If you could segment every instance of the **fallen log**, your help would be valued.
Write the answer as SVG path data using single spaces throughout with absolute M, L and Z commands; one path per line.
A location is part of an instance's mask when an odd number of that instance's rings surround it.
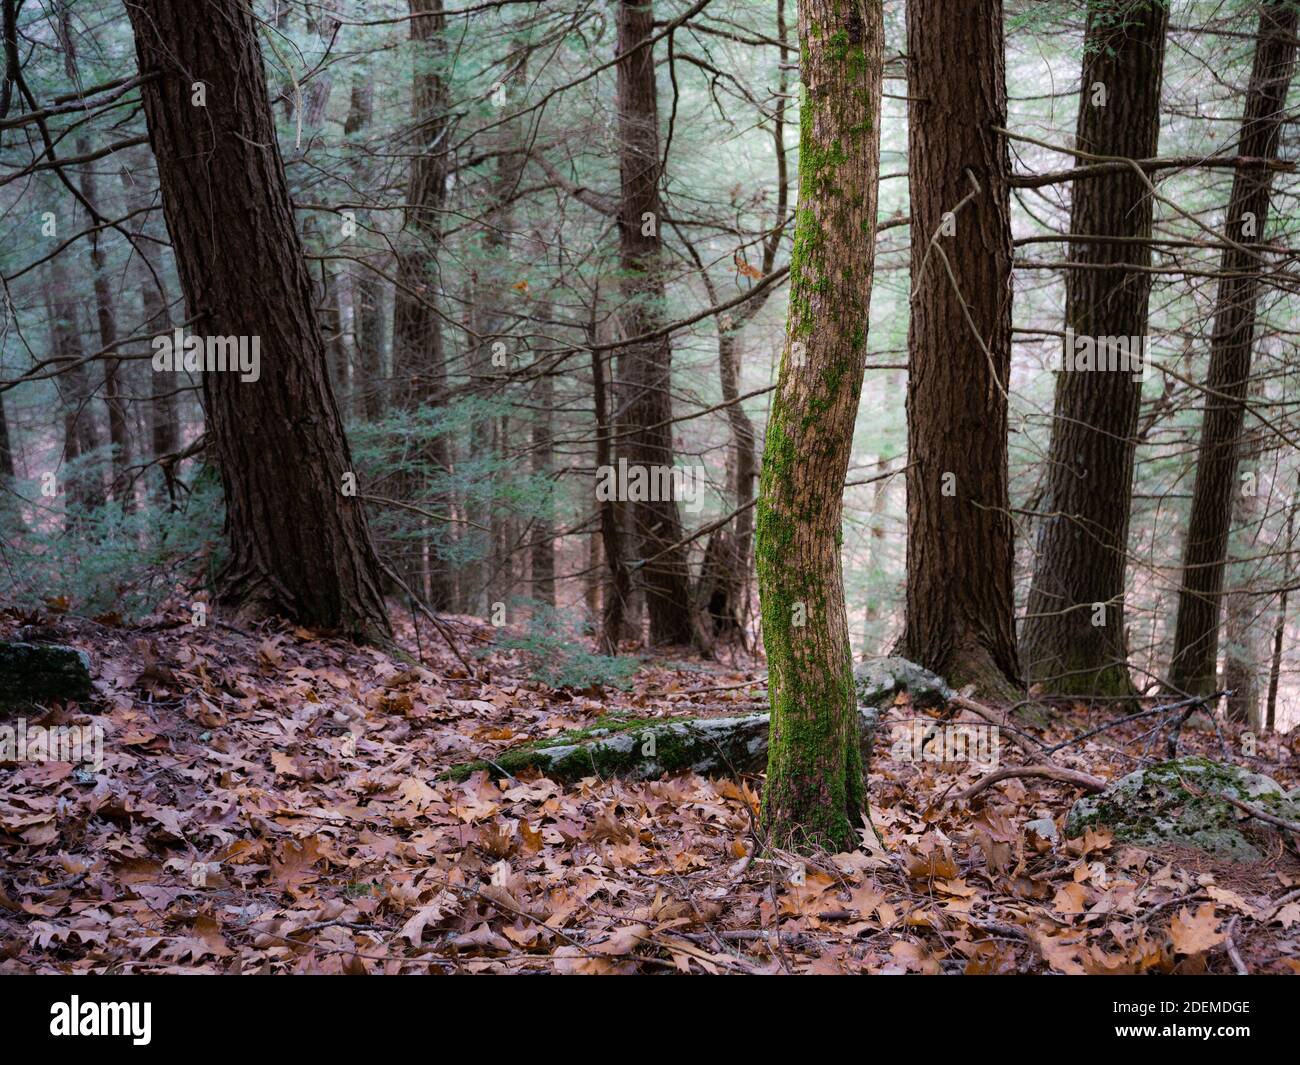
M 480 770 L 495 771 L 511 776 L 525 770 L 535 770 L 552 779 L 566 783 L 586 777 L 616 777 L 629 780 L 657 779 L 661 774 L 688 771 L 709 775 L 735 775 L 762 771 L 767 764 L 769 713 L 714 718 L 622 719 L 598 727 L 499 752 L 494 757 L 456 766 L 442 774 L 445 779 L 462 780 Z M 878 714 L 874 708 L 861 708 L 860 736 L 865 762 L 874 739 Z

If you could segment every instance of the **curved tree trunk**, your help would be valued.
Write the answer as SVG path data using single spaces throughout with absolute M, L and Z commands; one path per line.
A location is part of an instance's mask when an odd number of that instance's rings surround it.
M 1001 3 L 997 0 L 909 0 L 907 11 L 909 70 L 909 177 L 912 243 L 912 310 L 909 334 L 906 624 L 901 653 L 960 687 L 972 682 L 989 694 L 1009 698 L 1018 675 L 1013 608 L 1013 533 L 1008 500 L 1007 445 L 1012 286 L 1007 146 L 993 127 L 1006 128 L 1006 97 Z
M 1185 544 L 1169 684 L 1178 692 L 1199 695 L 1211 693 L 1215 686 L 1224 573 L 1241 432 L 1250 373 L 1261 260 L 1255 252 L 1229 245 L 1222 254 L 1218 286 L 1205 400 L 1187 539 Z M 1261 7 L 1258 33 L 1237 151 L 1240 156 L 1266 160 L 1275 157 L 1295 60 L 1297 24 L 1300 8 L 1288 0 L 1266 0 Z M 1262 166 L 1237 168 L 1226 215 L 1228 236 L 1234 241 L 1249 243 L 1263 238 L 1269 212 L 1273 169 Z
M 207 372 L 201 376 L 207 423 L 225 490 L 231 557 L 221 576 L 221 598 L 249 611 L 274 611 L 300 624 L 362 636 L 383 636 L 389 632 L 376 557 L 360 499 L 344 494 L 345 474 L 355 472 L 338 410 L 328 383 L 324 347 L 279 151 L 253 13 L 247 0 L 213 0 L 202 5 L 176 5 L 166 0 L 127 0 L 142 75 L 157 75 L 140 89 L 160 179 L 165 216 L 195 334 L 260 338 L 260 379 L 246 382 L 238 372 Z M 206 108 L 192 104 L 194 82 L 206 84 Z
M 1128 670 L 1124 604 L 1127 543 L 1141 381 L 1124 372 L 1062 370 L 1058 377 L 1036 562 L 1020 643 L 1027 679 L 1058 695 L 1136 697 Z M 1089 153 L 1145 160 L 1158 154 L 1161 87 L 1168 14 L 1165 0 L 1090 0 L 1075 145 Z M 1066 271 L 1066 327 L 1079 337 L 1145 337 L 1151 280 L 1149 243 L 1071 243 L 1070 260 L 1090 267 Z M 1150 239 L 1154 203 L 1147 184 L 1139 174 L 1124 170 L 1073 183 L 1070 229 L 1071 235 Z M 1108 267 L 1125 264 L 1140 268 L 1132 272 Z M 1093 96 L 1097 85 L 1103 86 L 1104 100 Z
M 846 848 L 854 845 L 866 799 L 841 563 L 843 491 L 864 371 L 877 205 L 883 23 L 880 0 L 800 0 L 798 16 L 802 83 L 799 196 L 785 349 L 768 423 L 758 504 L 756 550 L 764 642 L 769 663 L 771 735 L 764 809 L 773 842 L 780 846 Z

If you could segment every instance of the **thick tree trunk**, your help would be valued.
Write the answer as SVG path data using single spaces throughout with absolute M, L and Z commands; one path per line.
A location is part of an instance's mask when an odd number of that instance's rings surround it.
M 397 256 L 397 280 L 393 316 L 393 404 L 409 410 L 447 405 L 446 366 L 441 325 L 435 308 L 438 283 L 436 258 L 440 247 L 442 229 L 441 210 L 445 201 L 448 169 L 445 139 L 448 131 L 447 90 L 439 66 L 443 52 L 445 23 L 442 0 L 409 0 L 411 38 L 427 48 L 416 55 L 412 95 L 413 141 L 417 151 L 411 161 L 407 185 L 402 239 Z M 453 604 L 451 567 L 434 548 L 407 560 L 403 568 L 422 571 L 420 582 L 434 609 L 447 609 Z M 450 468 L 450 450 L 445 436 L 439 433 L 417 457 L 442 474 Z M 444 513 L 451 508 L 448 499 L 434 500 L 432 511 Z M 415 486 L 406 486 L 403 493 L 412 494 Z
M 802 83 L 799 196 L 785 349 L 768 424 L 758 504 L 756 552 L 764 642 L 768 659 L 772 728 L 764 809 L 772 840 L 779 846 L 852 848 L 865 806 L 864 768 L 858 744 L 858 720 L 841 567 L 843 491 L 864 371 L 876 225 L 883 24 L 880 0 L 800 0 L 798 16 Z
M 163 0 L 127 0 L 142 75 L 157 75 L 140 89 L 160 181 L 167 224 L 195 333 L 260 340 L 260 377 L 254 383 L 232 372 L 205 372 L 201 379 L 208 426 L 225 489 L 232 558 L 221 575 L 221 597 L 248 612 L 270 610 L 301 624 L 363 636 L 385 636 L 389 629 L 380 587 L 380 570 L 360 498 L 344 494 L 345 476 L 355 472 L 336 403 L 329 388 L 323 343 L 272 120 L 254 16 L 247 0 L 216 0 L 199 6 L 179 6 Z M 192 104 L 195 81 L 206 85 L 206 108 Z
M 624 307 L 621 311 L 624 336 L 637 337 L 660 328 L 665 294 L 660 230 L 664 223 L 659 192 L 661 161 L 653 47 L 645 44 L 653 34 L 653 0 L 619 0 L 617 85 L 621 192 L 618 219 Z M 694 638 L 686 547 L 678 546 L 683 531 L 675 498 L 631 500 L 629 508 L 641 562 L 640 573 L 650 619 L 650 640 L 657 644 L 690 644 Z M 628 344 L 620 351 L 619 370 L 626 387 L 620 427 L 627 432 L 621 451 L 629 467 L 643 467 L 657 484 L 663 471 L 674 467 L 671 388 L 671 343 L 667 336 Z
M 1241 430 L 1250 374 L 1261 261 L 1258 254 L 1234 244 L 1222 251 L 1218 291 L 1188 533 L 1184 550 L 1170 682 L 1175 691 L 1197 695 L 1211 693 L 1215 686 L 1224 571 Z M 1268 160 L 1275 157 L 1296 55 L 1296 35 L 1300 9 L 1288 0 L 1267 0 L 1262 4 L 1252 69 L 1236 151 L 1240 156 Z M 1253 243 L 1263 239 L 1269 212 L 1273 168 L 1262 166 L 1237 168 L 1226 214 L 1227 236 L 1234 242 Z
M 1001 3 L 996 0 L 910 0 L 907 10 L 909 70 L 909 183 L 911 200 L 912 284 L 907 409 L 909 452 L 906 626 L 901 653 L 961 687 L 971 682 L 988 695 L 1010 698 L 1019 675 L 1012 608 L 1013 531 L 1008 509 L 1007 434 L 1012 289 L 1007 146 L 992 127 L 1006 127 L 1006 96 Z
M 1042 522 L 1020 648 L 1027 678 L 1054 694 L 1130 698 L 1137 695 L 1128 671 L 1124 605 L 1127 544 L 1141 381 L 1128 372 L 1062 370 L 1058 375 Z M 1139 159 L 1157 155 L 1162 75 L 1168 15 L 1165 0 L 1090 0 L 1075 145 L 1088 153 Z M 1071 243 L 1070 260 L 1093 267 L 1066 271 L 1066 327 L 1080 337 L 1145 338 L 1151 280 L 1149 243 Z M 1070 234 L 1148 240 L 1152 233 L 1153 201 L 1146 181 L 1135 172 L 1125 170 L 1073 183 Z M 1097 85 L 1104 86 L 1105 99 L 1093 95 Z M 1113 267 L 1129 264 L 1139 268 L 1131 272 Z

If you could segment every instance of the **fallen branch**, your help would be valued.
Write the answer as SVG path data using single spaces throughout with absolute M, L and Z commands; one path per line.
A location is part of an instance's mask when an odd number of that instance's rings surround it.
M 1041 777 L 1075 785 L 1091 793 L 1101 792 L 1108 786 L 1106 781 L 1082 772 L 1051 765 L 1036 765 L 1023 767 L 1009 767 L 997 770 L 985 776 L 954 798 L 959 801 L 966 801 L 993 784 L 1006 779 L 1024 777 Z

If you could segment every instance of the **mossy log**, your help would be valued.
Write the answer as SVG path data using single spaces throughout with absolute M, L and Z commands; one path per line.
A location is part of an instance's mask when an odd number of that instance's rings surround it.
M 91 696 L 91 680 L 88 656 L 83 652 L 63 645 L 45 645 L 16 642 L 0 642 L 0 707 L 11 710 L 28 708 L 54 700 L 85 700 Z
M 537 743 L 509 749 L 490 759 L 459 765 L 442 774 L 447 779 L 462 780 L 478 770 L 514 774 L 533 769 L 552 779 L 565 782 L 596 776 L 636 780 L 657 779 L 661 774 L 690 771 L 706 775 L 732 775 L 762 771 L 766 767 L 768 754 L 769 713 L 730 717 L 682 719 L 624 719 L 582 732 L 568 733 Z M 865 764 L 875 733 L 878 712 L 872 708 L 862 708 L 860 736 Z

